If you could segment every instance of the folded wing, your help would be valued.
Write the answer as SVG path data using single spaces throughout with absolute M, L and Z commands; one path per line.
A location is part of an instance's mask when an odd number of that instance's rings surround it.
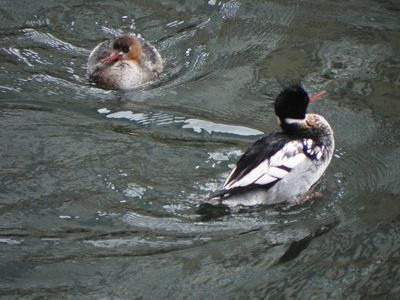
M 303 142 L 295 140 L 284 144 L 283 146 L 270 156 L 265 157 L 255 166 L 246 172 L 244 170 L 240 170 L 241 167 L 240 160 L 229 176 L 223 187 L 226 192 L 238 188 L 244 188 L 252 185 L 267 186 L 270 188 L 273 184 L 284 178 L 295 167 L 307 159 L 307 157 L 303 151 Z

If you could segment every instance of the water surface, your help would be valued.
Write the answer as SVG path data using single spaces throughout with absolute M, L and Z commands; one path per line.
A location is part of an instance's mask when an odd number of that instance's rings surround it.
M 395 1 L 263 1 L 259 0 L 203 1 L 148 0 L 144 1 L 3 1 L 0 5 L 0 211 L 0 294 L 6 298 L 110 298 L 133 299 L 189 298 L 194 299 L 232 298 L 367 299 L 392 299 L 400 295 L 400 196 L 400 103 L 400 5 Z M 311 94 L 326 89 L 329 95 L 309 108 L 327 118 L 335 131 L 337 147 L 332 163 L 316 188 L 324 196 L 317 201 L 289 209 L 280 207 L 260 208 L 208 215 L 199 214 L 198 205 L 205 196 L 222 185 L 229 171 L 248 145 L 262 134 L 278 130 L 272 104 L 284 84 L 300 80 Z M 86 75 L 86 59 L 95 45 L 122 32 L 132 32 L 142 35 L 159 49 L 165 63 L 163 76 L 146 88 L 123 92 L 101 90 L 89 84 Z

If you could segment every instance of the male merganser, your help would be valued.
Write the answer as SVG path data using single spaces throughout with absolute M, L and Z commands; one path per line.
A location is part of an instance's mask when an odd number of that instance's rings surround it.
M 279 94 L 275 101 L 275 112 L 282 131 L 261 137 L 248 149 L 239 160 L 225 182 L 222 189 L 212 194 L 207 201 L 213 204 L 221 204 L 231 207 L 240 205 L 247 206 L 262 204 L 268 205 L 285 202 L 291 205 L 303 202 L 302 196 L 318 181 L 330 163 L 335 147 L 333 132 L 329 124 L 322 116 L 315 114 L 306 114 L 308 104 L 315 101 L 327 92 L 324 91 L 310 98 L 300 83 L 286 88 Z
M 155 79 L 161 73 L 163 68 L 161 56 L 154 46 L 143 39 L 133 35 L 125 34 L 114 39 L 105 41 L 96 46 L 89 56 L 87 67 L 87 72 L 90 80 L 100 87 L 108 89 L 131 89 Z

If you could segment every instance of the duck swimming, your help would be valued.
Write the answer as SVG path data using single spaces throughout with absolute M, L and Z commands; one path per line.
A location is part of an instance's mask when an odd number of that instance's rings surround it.
M 333 132 L 328 122 L 321 115 L 306 113 L 308 104 L 315 101 L 324 95 L 324 91 L 310 98 L 300 83 L 288 87 L 281 91 L 275 101 L 275 112 L 282 131 L 263 136 L 253 143 L 241 157 L 223 185 L 222 189 L 214 193 L 209 197 L 208 202 L 212 204 L 221 204 L 230 207 L 241 206 L 249 206 L 262 204 L 269 205 L 284 202 L 291 204 L 303 203 L 304 195 L 320 178 L 328 166 L 333 155 L 335 145 Z
M 96 46 L 90 54 L 88 60 L 87 67 L 87 71 L 90 81 L 99 87 L 107 89 L 131 89 L 144 84 L 157 78 L 163 69 L 161 56 L 155 47 L 143 39 L 133 35 L 125 34 L 114 39 L 105 41 Z

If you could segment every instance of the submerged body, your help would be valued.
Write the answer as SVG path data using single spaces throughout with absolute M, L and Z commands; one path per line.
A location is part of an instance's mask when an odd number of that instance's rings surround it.
M 161 56 L 155 47 L 146 41 L 133 35 L 124 35 L 112 40 L 105 41 L 96 46 L 90 54 L 88 60 L 87 71 L 90 81 L 99 87 L 109 89 L 131 89 L 144 84 L 157 78 L 163 69 Z
M 283 202 L 298 203 L 303 195 L 318 181 L 328 166 L 333 155 L 335 145 L 332 130 L 329 124 L 322 116 L 315 114 L 305 114 L 305 110 L 308 104 L 308 96 L 300 86 L 290 87 L 302 97 L 306 97 L 307 101 L 300 106 L 304 105 L 304 111 L 298 113 L 299 107 L 284 99 L 280 99 L 275 108 L 283 131 L 264 136 L 257 140 L 242 156 L 224 184 L 223 188 L 211 195 L 209 201 L 214 204 L 222 204 L 232 207 L 240 205 L 249 206 L 262 204 L 269 205 Z

